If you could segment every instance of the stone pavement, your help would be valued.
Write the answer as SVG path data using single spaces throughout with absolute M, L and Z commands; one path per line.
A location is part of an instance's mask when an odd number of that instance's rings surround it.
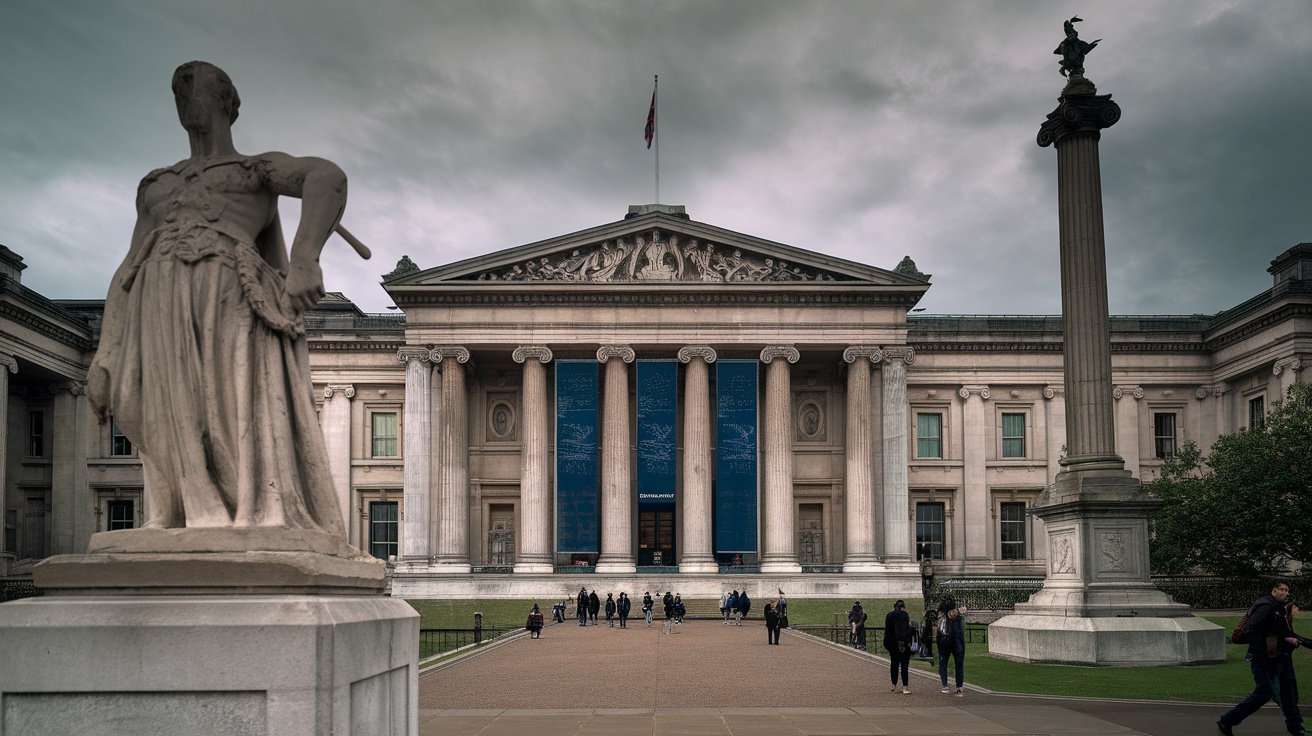
M 962 699 L 940 693 L 937 678 L 912 670 L 911 694 L 890 693 L 887 661 L 786 630 L 780 646 L 767 646 L 763 623 L 754 619 L 737 628 L 712 621 L 690 621 L 676 628 L 675 635 L 661 635 L 659 622 L 648 629 L 640 618 L 631 628 L 579 627 L 573 622 L 549 626 L 538 641 L 519 634 L 420 676 L 420 734 L 424 736 L 579 735 L 586 734 L 664 736 L 691 734 L 814 735 L 873 734 L 1101 734 L 1171 736 L 1212 736 L 1216 717 L 1229 706 L 1085 700 L 1000 695 L 970 689 Z M 1284 725 L 1273 705 L 1266 707 L 1237 730 L 1242 734 L 1282 734 Z M 970 660 L 965 661 L 968 689 Z

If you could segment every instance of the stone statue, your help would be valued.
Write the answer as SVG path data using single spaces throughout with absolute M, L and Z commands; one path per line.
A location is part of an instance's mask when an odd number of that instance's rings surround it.
M 1076 16 L 1064 22 L 1064 29 L 1066 37 L 1053 53 L 1062 56 L 1060 63 L 1060 73 L 1064 76 L 1083 76 L 1084 72 L 1083 62 L 1086 55 L 1097 46 L 1101 39 L 1095 41 L 1091 43 L 1080 40 L 1073 23 L 1082 22 L 1080 18 Z
M 90 370 L 88 396 L 101 418 L 110 415 L 141 453 L 151 514 L 145 528 L 279 528 L 345 534 L 313 397 L 302 314 L 325 295 L 318 255 L 337 226 L 348 196 L 344 172 L 327 160 L 271 152 L 250 156 L 235 151 L 230 132 L 241 101 L 228 75 L 210 63 L 190 62 L 177 68 L 172 83 L 179 119 L 189 138 L 191 155 L 175 165 L 150 172 L 138 185 L 138 218 L 126 258 L 113 277 L 106 300 L 102 337 Z M 282 237 L 277 207 L 279 195 L 302 198 L 301 218 L 288 256 Z

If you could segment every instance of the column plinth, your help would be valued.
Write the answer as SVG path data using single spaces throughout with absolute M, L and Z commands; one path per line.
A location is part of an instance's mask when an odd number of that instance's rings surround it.
M 514 567 L 514 573 L 551 573 L 554 568 L 551 546 L 548 475 L 548 415 L 545 364 L 552 360 L 552 352 L 547 347 L 520 347 L 513 352 L 513 359 L 524 365 L 521 403 L 523 416 L 522 429 L 519 554 Z
M 681 502 L 683 525 L 682 555 L 679 560 L 680 573 L 718 573 L 718 565 L 713 553 L 713 534 L 712 530 L 713 502 L 711 486 L 711 400 L 709 388 L 709 364 L 716 360 L 716 352 L 708 346 L 689 346 L 680 350 L 677 358 L 686 365 L 684 391 L 683 448 L 683 495 Z
M 604 346 L 598 350 L 597 358 L 604 366 L 604 405 L 602 447 L 601 550 L 596 567 L 597 573 L 633 573 L 637 570 L 633 553 L 632 512 L 633 506 L 630 467 L 630 426 L 627 364 L 634 360 L 634 351 L 626 346 Z
M 764 419 L 764 438 L 765 472 L 762 511 L 764 530 L 760 567 L 761 573 L 787 573 L 800 572 L 796 551 L 796 533 L 793 494 L 792 408 L 790 365 L 799 361 L 800 353 L 792 346 L 768 346 L 762 351 L 760 360 L 767 364 Z

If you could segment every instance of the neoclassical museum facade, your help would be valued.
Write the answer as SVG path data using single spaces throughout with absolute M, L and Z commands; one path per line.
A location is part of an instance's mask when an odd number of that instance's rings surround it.
M 391 562 L 392 594 L 405 596 L 520 595 L 604 578 L 642 588 L 717 595 L 721 587 L 783 588 L 797 595 L 917 595 L 919 560 L 930 557 L 941 574 L 1038 575 L 1046 570 L 1044 535 L 1027 508 L 1059 470 L 1065 443 L 1061 317 L 921 315 L 910 313 L 931 283 L 908 258 L 890 271 L 691 221 L 678 206 L 647 205 L 610 224 L 423 271 L 406 259 L 382 282 L 398 313 L 367 316 L 341 294 L 331 294 L 306 316 L 315 397 L 352 543 Z M 140 462 L 129 440 L 91 413 L 81 389 L 96 345 L 102 300 L 50 300 L 21 285 L 22 257 L 0 247 L 0 487 L 5 526 L 0 572 L 13 578 L 47 555 L 83 551 L 92 532 L 137 526 L 147 517 Z M 1207 448 L 1218 436 L 1258 422 L 1312 358 L 1312 245 L 1301 243 L 1272 261 L 1273 288 L 1217 315 L 1112 317 L 1117 452 L 1145 483 L 1186 440 Z

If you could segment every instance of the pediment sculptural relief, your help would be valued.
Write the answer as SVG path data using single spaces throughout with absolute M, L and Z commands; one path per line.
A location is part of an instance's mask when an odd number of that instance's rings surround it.
M 834 281 L 833 275 L 786 263 L 775 259 L 692 239 L 682 246 L 679 235 L 653 230 L 648 234 L 605 241 L 596 246 L 529 260 L 524 263 L 478 274 L 477 281 L 653 282 L 662 281 L 724 282 L 815 281 Z

